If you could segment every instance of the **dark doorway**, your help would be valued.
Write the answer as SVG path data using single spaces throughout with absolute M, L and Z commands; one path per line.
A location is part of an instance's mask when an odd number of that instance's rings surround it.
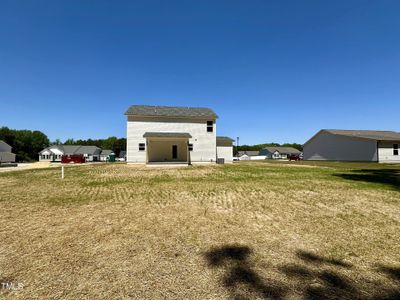
M 177 145 L 172 145 L 172 159 L 177 159 L 178 157 L 178 149 Z

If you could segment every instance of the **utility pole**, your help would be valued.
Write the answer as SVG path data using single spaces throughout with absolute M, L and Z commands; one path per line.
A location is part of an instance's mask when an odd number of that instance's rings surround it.
M 238 160 L 239 160 L 239 149 L 238 151 L 239 143 L 239 137 L 237 137 L 236 149 L 237 151 L 236 155 Z

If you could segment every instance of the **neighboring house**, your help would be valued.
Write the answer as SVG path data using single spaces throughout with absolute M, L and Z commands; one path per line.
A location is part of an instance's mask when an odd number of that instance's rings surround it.
M 220 159 L 224 159 L 224 163 L 232 163 L 233 161 L 233 144 L 234 140 L 228 137 L 217 136 L 216 140 L 217 158 Z
M 110 159 L 110 155 L 115 155 L 113 151 L 108 149 L 104 150 L 102 150 L 100 154 L 100 161 L 108 161 Z
M 16 156 L 15 154 L 10 151 L 12 151 L 12 147 L 6 143 L 4 141 L 0 140 L 0 163 L 11 163 L 15 162 L 15 158 Z
M 127 163 L 188 163 L 216 163 L 217 157 L 216 121 L 218 117 L 214 111 L 208 108 L 180 107 L 158 106 L 132 105 L 125 114 L 127 117 Z M 228 161 L 232 159 L 226 158 L 226 151 L 223 158 Z
M 48 147 L 39 152 L 39 161 L 43 161 L 60 162 L 63 155 L 83 155 L 87 161 L 100 161 L 100 156 L 101 150 L 99 147 L 93 146 L 71 145 L 54 145 L 49 147 Z
M 126 151 L 120 151 L 118 159 L 120 161 L 126 161 Z
M 264 155 L 267 157 L 265 158 L 274 159 L 286 159 L 291 155 L 301 155 L 301 151 L 292 147 L 272 146 L 274 147 L 267 147 L 263 148 L 260 152 L 260 155 Z
M 238 153 L 237 155 L 239 160 L 265 160 L 266 158 L 266 156 L 264 155 L 260 155 L 260 151 L 253 151 L 249 150 L 251 151 L 238 151 Z
M 400 133 L 392 131 L 353 130 L 334 130 L 322 129 L 305 143 L 303 150 L 305 160 L 321 160 L 344 161 L 358 161 L 381 162 L 400 162 L 399 148 L 400 142 Z

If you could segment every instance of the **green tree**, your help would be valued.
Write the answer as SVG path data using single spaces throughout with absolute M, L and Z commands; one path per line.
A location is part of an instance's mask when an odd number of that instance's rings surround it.
M 282 144 L 271 142 L 273 143 L 268 143 L 252 145 L 241 145 L 238 147 L 234 146 L 233 151 L 234 149 L 234 155 L 238 154 L 237 153 L 237 151 L 259 151 L 266 147 L 272 147 L 281 146 L 288 147 L 292 147 L 301 151 L 302 151 L 302 146 L 301 144 L 293 143 L 286 143 Z
M 50 143 L 53 145 L 61 145 L 62 143 L 60 139 L 56 139 L 56 140 Z
M 90 139 L 86 140 L 82 139 L 75 140 L 71 138 L 66 140 L 64 144 L 71 145 L 79 145 L 96 146 L 102 149 L 109 149 L 113 151 L 117 156 L 119 155 L 120 151 L 125 151 L 126 149 L 126 138 L 118 138 L 114 136 L 104 139 Z
M 12 151 L 16 154 L 16 158 L 17 162 L 26 161 L 38 160 L 38 152 L 49 145 L 49 140 L 45 134 L 39 131 L 21 130 L 16 130 L 10 129 L 6 127 L 2 127 L 0 130 L 0 140 L 3 140 L 13 148 Z
M 68 139 L 63 143 L 66 145 L 75 145 L 75 140 L 73 139 Z

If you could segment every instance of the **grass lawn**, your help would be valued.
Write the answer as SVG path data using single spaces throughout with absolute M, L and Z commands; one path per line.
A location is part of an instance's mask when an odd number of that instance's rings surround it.
M 11 299 L 249 299 L 400 299 L 400 166 L 353 163 L 288 163 L 240 162 L 232 165 L 195 167 L 175 169 L 159 169 L 119 164 L 107 165 L 67 166 L 65 180 L 60 180 L 60 168 L 19 171 L 0 173 L 0 298 Z M 20 289 L 11 290 L 3 287 L 2 283 L 23 284 Z

